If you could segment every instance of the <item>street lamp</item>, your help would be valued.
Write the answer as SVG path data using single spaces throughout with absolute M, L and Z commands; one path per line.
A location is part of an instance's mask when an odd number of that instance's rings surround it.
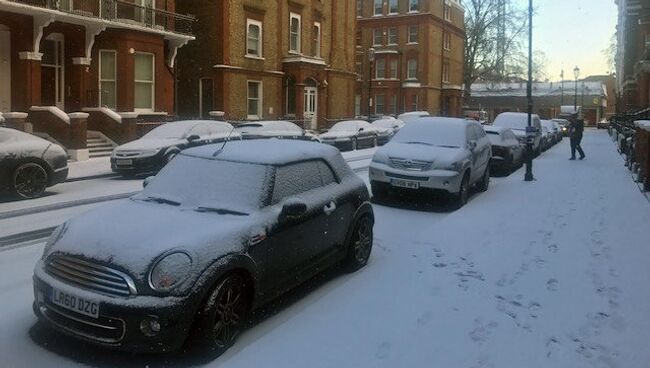
M 368 119 L 370 118 L 372 102 L 371 95 L 371 86 L 373 65 L 375 60 L 375 49 L 371 47 L 368 51 L 369 70 L 368 77 L 368 100 L 367 113 Z
M 560 76 L 561 78 L 561 106 L 564 105 L 564 71 L 562 68 Z
M 534 129 L 532 125 L 533 101 L 532 96 L 532 67 L 533 48 L 532 44 L 533 40 L 533 0 L 529 0 L 528 17 L 529 34 L 528 63 L 527 101 L 528 105 L 528 119 L 527 123 L 526 136 L 527 145 L 526 143 L 526 167 L 524 180 L 528 182 L 534 180 L 532 169 L 533 151 L 533 140 L 535 133 Z
M 577 97 L 578 79 L 580 74 L 580 70 L 578 66 L 576 66 L 573 71 L 574 72 L 575 82 L 575 86 L 574 105 L 574 112 L 578 113 L 577 112 Z

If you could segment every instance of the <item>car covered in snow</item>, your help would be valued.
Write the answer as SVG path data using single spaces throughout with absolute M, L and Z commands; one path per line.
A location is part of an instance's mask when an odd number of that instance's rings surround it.
M 166 123 L 152 130 L 139 139 L 119 146 L 114 149 L 110 158 L 112 171 L 126 176 L 130 176 L 143 173 L 154 173 L 158 171 L 174 158 L 181 151 L 187 148 L 231 140 L 240 140 L 241 136 L 232 125 L 226 122 L 205 120 L 186 120 Z
M 156 176 L 149 180 L 142 193 L 93 210 L 66 222 L 55 230 L 47 242 L 43 254 L 34 269 L 34 310 L 40 321 L 59 331 L 99 345 L 130 351 L 171 351 L 189 343 L 195 343 L 218 355 L 234 343 L 251 311 L 331 266 L 342 263 L 347 271 L 357 270 L 367 263 L 372 248 L 374 216 L 366 185 L 350 168 L 336 148 L 316 143 L 298 141 L 258 140 L 233 142 L 194 148 L 183 151 Z
M 490 142 L 480 124 L 475 121 L 457 118 L 424 117 L 405 125 L 388 144 L 379 149 L 374 155 L 370 166 L 369 175 L 373 195 L 380 198 L 394 191 L 411 191 L 425 189 L 445 192 L 453 196 L 458 208 L 467 203 L 470 187 L 476 184 L 483 191 L 488 189 L 490 175 L 489 164 L 492 154 Z
M 8 192 L 21 198 L 26 199 L 36 198 L 42 195 L 48 187 L 65 181 L 68 175 L 67 152 L 60 146 L 33 135 L 9 128 L 0 127 L 0 192 Z
M 483 126 L 489 140 L 490 140 L 492 149 L 492 157 L 490 163 L 491 168 L 493 172 L 501 171 L 502 172 L 509 172 L 521 165 L 525 158 L 525 146 L 521 144 L 511 129 L 502 127 L 487 126 Z
M 314 141 L 319 141 L 317 136 L 307 132 L 297 125 L 289 121 L 256 121 L 252 122 L 248 122 L 237 125 L 236 130 L 242 137 L 242 139 L 263 139 L 267 138 L 290 139 L 296 139 Z
M 406 112 L 401 114 L 396 118 L 403 121 L 406 123 L 417 119 L 423 117 L 427 117 L 431 116 L 429 112 L 427 111 L 413 111 L 409 112 Z
M 519 112 L 505 112 L 498 115 L 495 119 L 492 125 L 498 127 L 503 127 L 512 129 L 512 130 L 522 144 L 526 144 L 527 137 L 526 136 L 526 131 L 528 124 L 528 114 Z M 533 114 L 531 123 L 535 131 L 533 141 L 533 151 L 536 156 L 542 153 L 543 148 L 541 120 L 538 115 Z
M 546 128 L 548 132 L 548 136 L 546 138 L 547 149 L 554 145 L 561 140 L 561 132 L 558 124 L 550 120 L 541 120 L 542 128 Z
M 378 139 L 380 132 L 368 122 L 363 120 L 345 120 L 337 123 L 325 133 L 320 134 L 319 138 L 322 143 L 332 145 L 342 150 L 355 150 L 361 148 L 366 148 L 378 146 Z
M 571 124 L 568 120 L 564 119 L 557 118 L 551 120 L 555 122 L 559 125 L 563 137 L 567 137 L 569 133 L 569 128 Z
M 379 142 L 378 143 L 382 145 L 388 142 L 405 124 L 402 120 L 397 119 L 393 118 L 381 118 L 383 119 L 376 120 L 371 123 L 372 126 L 379 130 L 379 131 L 384 134 L 380 134 L 378 138 Z

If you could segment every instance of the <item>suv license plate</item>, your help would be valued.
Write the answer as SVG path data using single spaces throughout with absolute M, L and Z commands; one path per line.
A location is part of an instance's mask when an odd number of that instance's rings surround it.
M 53 288 L 50 301 L 56 305 L 71 311 L 97 319 L 99 316 L 99 302 L 88 300 L 84 298 L 67 293 Z
M 116 162 L 117 165 L 124 166 L 129 166 L 133 164 L 133 161 L 130 159 L 117 159 Z
M 405 188 L 412 189 L 419 189 L 419 183 L 414 181 L 405 180 L 401 180 L 391 179 L 390 183 L 391 185 L 392 186 Z

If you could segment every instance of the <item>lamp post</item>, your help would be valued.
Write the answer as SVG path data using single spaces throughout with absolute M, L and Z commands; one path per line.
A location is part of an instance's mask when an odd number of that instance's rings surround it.
M 532 89 L 532 60 L 533 54 L 532 49 L 533 33 L 533 0 L 529 0 L 528 17 L 529 34 L 528 65 L 527 99 L 528 103 L 528 123 L 526 131 L 527 135 L 526 142 L 527 140 L 526 148 L 527 148 L 525 176 L 524 180 L 528 182 L 534 180 L 532 169 L 533 151 L 533 137 L 535 133 L 532 126 L 532 114 L 533 110 Z
M 585 83 L 586 82 L 582 81 L 581 88 L 581 105 L 584 110 L 584 103 L 585 87 L 586 89 Z
M 564 105 L 564 71 L 562 68 L 560 76 L 561 78 L 561 106 Z
M 367 113 L 368 119 L 370 119 L 371 109 L 372 106 L 371 87 L 373 65 L 375 60 L 375 49 L 371 47 L 368 51 L 369 70 L 368 77 L 368 100 Z
M 576 66 L 573 71 L 574 72 L 575 82 L 575 86 L 574 105 L 574 112 L 578 113 L 577 112 L 577 97 L 578 79 L 580 74 L 580 70 L 578 66 Z

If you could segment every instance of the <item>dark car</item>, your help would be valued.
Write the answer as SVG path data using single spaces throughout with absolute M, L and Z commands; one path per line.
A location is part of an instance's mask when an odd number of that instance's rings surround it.
M 515 134 L 508 128 L 489 126 L 483 126 L 484 129 L 492 145 L 492 157 L 490 163 L 493 172 L 508 172 L 518 167 L 524 161 L 525 147 L 520 142 Z
M 111 158 L 111 165 L 112 171 L 126 176 L 130 176 L 142 173 L 156 173 L 177 155 L 181 151 L 186 148 L 210 144 L 234 139 L 238 141 L 241 137 L 230 123 L 218 121 L 189 120 L 191 121 L 179 121 L 167 123 L 154 129 L 139 139 L 117 147 L 113 151 Z
M 348 120 L 337 123 L 325 133 L 319 135 L 320 142 L 334 146 L 342 150 L 355 150 L 359 148 L 370 148 L 378 145 L 379 130 L 366 121 L 360 120 Z
M 131 351 L 169 351 L 181 347 L 189 335 L 218 355 L 233 344 L 249 312 L 334 264 L 343 263 L 348 271 L 354 271 L 367 263 L 372 248 L 374 216 L 365 184 L 350 168 L 335 148 L 311 142 L 267 140 L 258 140 L 206 146 L 183 151 L 136 195 L 88 212 L 65 223 L 52 234 L 34 271 L 35 312 L 40 320 L 60 331 L 96 344 Z
M 290 139 L 306 140 L 319 142 L 320 141 L 317 136 L 306 131 L 294 123 L 287 121 L 257 121 L 253 122 L 249 122 L 237 125 L 236 131 L 241 134 L 242 139 L 263 139 L 267 138 Z
M 0 191 L 9 192 L 21 198 L 28 199 L 39 197 L 45 192 L 46 188 L 65 181 L 68 175 L 67 154 L 63 148 L 44 139 L 14 129 L 0 127 Z

